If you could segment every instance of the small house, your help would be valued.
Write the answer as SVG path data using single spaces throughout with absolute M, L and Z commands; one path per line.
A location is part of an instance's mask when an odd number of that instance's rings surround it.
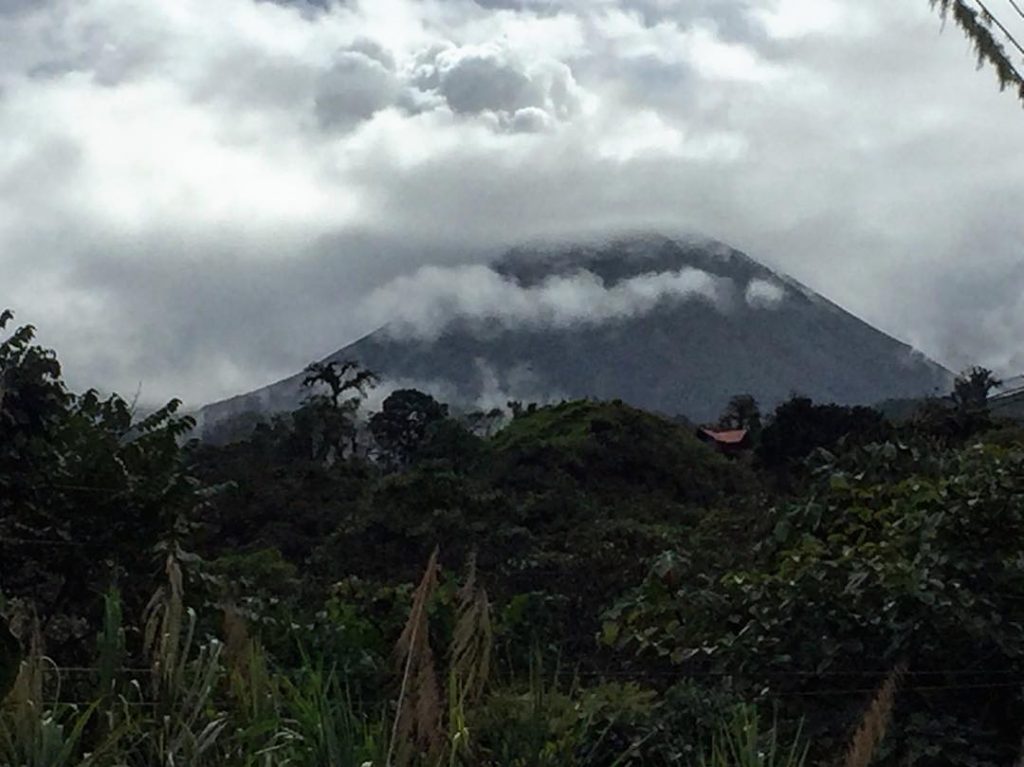
M 708 427 L 700 427 L 697 432 L 697 437 L 702 441 L 712 446 L 722 454 L 737 454 L 751 448 L 750 435 L 748 429 L 719 430 Z

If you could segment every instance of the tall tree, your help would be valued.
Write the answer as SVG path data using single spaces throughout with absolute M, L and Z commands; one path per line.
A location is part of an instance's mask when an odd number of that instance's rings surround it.
M 196 483 L 186 470 L 181 442 L 194 426 L 193 419 L 176 415 L 180 403 L 174 400 L 140 421 L 133 420 L 132 407 L 116 394 L 102 399 L 94 390 L 75 395 L 66 388 L 55 353 L 36 344 L 32 326 L 23 326 L 0 338 L 0 581 L 6 597 L 19 599 L 38 614 L 49 646 L 81 644 L 87 615 L 98 608 L 98 595 L 119 573 L 146 574 L 150 569 L 155 546 L 185 529 L 184 523 L 203 502 Z M 141 600 L 146 588 L 136 576 L 126 580 L 122 593 L 129 604 Z M 5 332 L 12 313 L 0 313 L 0 332 Z
M 762 424 L 762 420 L 759 406 L 755 398 L 748 394 L 740 394 L 732 397 L 722 414 L 718 424 L 721 428 L 730 429 L 746 429 L 752 432 L 760 432 Z
M 385 461 L 396 467 L 410 464 L 426 439 L 431 426 L 448 418 L 448 407 L 424 392 L 413 389 L 402 389 L 394 392 L 383 402 L 381 411 L 373 415 L 369 423 L 369 427 Z
M 356 415 L 360 404 L 369 389 L 377 384 L 377 376 L 353 361 L 314 363 L 306 367 L 303 385 L 310 392 L 303 405 L 294 415 L 296 432 L 308 441 L 310 455 L 314 460 L 331 461 L 347 452 L 353 454 L 357 452 L 358 431 L 356 425 Z
M 994 375 L 991 370 L 978 366 L 974 366 L 964 371 L 955 379 L 954 386 L 953 399 L 958 408 L 963 411 L 981 412 L 987 409 L 989 395 L 993 389 L 997 388 L 1001 383 Z

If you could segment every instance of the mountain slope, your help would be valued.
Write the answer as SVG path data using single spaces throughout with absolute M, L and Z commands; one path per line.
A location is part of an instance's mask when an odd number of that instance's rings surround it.
M 947 391 L 951 378 L 948 371 L 902 343 L 863 322 L 793 280 L 777 274 L 739 252 L 716 242 L 677 240 L 651 235 L 625 238 L 598 245 L 513 250 L 493 266 L 503 291 L 490 307 L 462 301 L 473 307 L 471 315 L 437 313 L 437 306 L 395 322 L 328 356 L 332 360 L 355 359 L 395 386 L 418 386 L 456 404 L 472 407 L 502 406 L 507 399 L 616 398 L 646 409 L 703 420 L 714 419 L 732 394 L 751 393 L 767 408 L 798 392 L 816 400 L 852 404 Z M 300 374 L 268 387 L 204 408 L 201 417 L 206 426 L 247 410 L 278 411 L 294 408 L 301 397 Z M 423 316 L 443 319 L 436 328 L 420 329 Z M 447 307 L 457 296 L 445 294 L 434 302 Z M 416 303 L 416 295 L 402 295 L 401 305 Z

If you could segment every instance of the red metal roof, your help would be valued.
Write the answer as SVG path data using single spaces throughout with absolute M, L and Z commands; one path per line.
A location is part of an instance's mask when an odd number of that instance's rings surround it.
M 741 443 L 747 438 L 747 430 L 745 429 L 718 431 L 702 427 L 701 432 L 716 442 L 726 445 L 736 445 Z

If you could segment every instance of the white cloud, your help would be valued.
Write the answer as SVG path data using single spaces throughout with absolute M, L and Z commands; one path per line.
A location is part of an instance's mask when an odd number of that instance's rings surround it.
M 876 32 L 878 28 L 877 16 L 871 9 L 839 0 L 770 0 L 763 6 L 755 9 L 750 13 L 766 30 L 772 37 L 782 40 L 790 40 L 823 34 L 849 36 L 854 35 L 865 36 Z
M 462 403 L 459 407 L 463 412 L 501 410 L 507 412 L 509 401 L 544 404 L 559 402 L 567 398 L 565 394 L 544 384 L 527 366 L 518 365 L 508 369 L 499 369 L 484 359 L 477 359 L 475 363 L 475 373 L 479 383 L 472 400 L 468 400 L 466 392 L 460 390 L 448 380 L 430 380 L 394 377 L 382 379 L 361 404 L 360 409 L 364 416 L 379 411 L 384 400 L 394 392 L 401 389 L 414 389 L 429 393 L 441 402 L 450 403 Z
M 373 292 L 364 304 L 364 310 L 382 324 L 387 323 L 390 334 L 405 338 L 436 339 L 453 321 L 462 320 L 484 332 L 494 328 L 560 328 L 622 320 L 644 315 L 664 303 L 696 299 L 709 301 L 725 309 L 730 295 L 731 284 L 697 269 L 645 274 L 608 285 L 591 272 L 583 271 L 567 276 L 551 276 L 536 286 L 524 287 L 485 266 L 424 267 L 412 275 L 401 277 Z
M 371 117 L 377 112 L 395 103 L 398 99 L 400 86 L 387 61 L 383 61 L 357 50 L 341 51 L 331 68 L 320 76 L 315 97 L 315 110 L 321 125 L 330 128 L 348 129 Z
M 567 65 L 552 59 L 542 57 L 528 62 L 520 58 L 506 43 L 490 42 L 484 44 L 460 46 L 449 44 L 431 48 L 419 54 L 411 71 L 411 83 L 424 92 L 437 94 L 455 114 L 467 116 L 480 115 L 495 128 L 534 131 L 549 127 L 556 121 L 570 120 L 579 113 L 583 95 Z
M 747 286 L 744 294 L 746 302 L 753 308 L 759 308 L 772 309 L 778 307 L 786 297 L 786 291 L 782 286 L 774 282 L 765 280 L 752 280 Z

